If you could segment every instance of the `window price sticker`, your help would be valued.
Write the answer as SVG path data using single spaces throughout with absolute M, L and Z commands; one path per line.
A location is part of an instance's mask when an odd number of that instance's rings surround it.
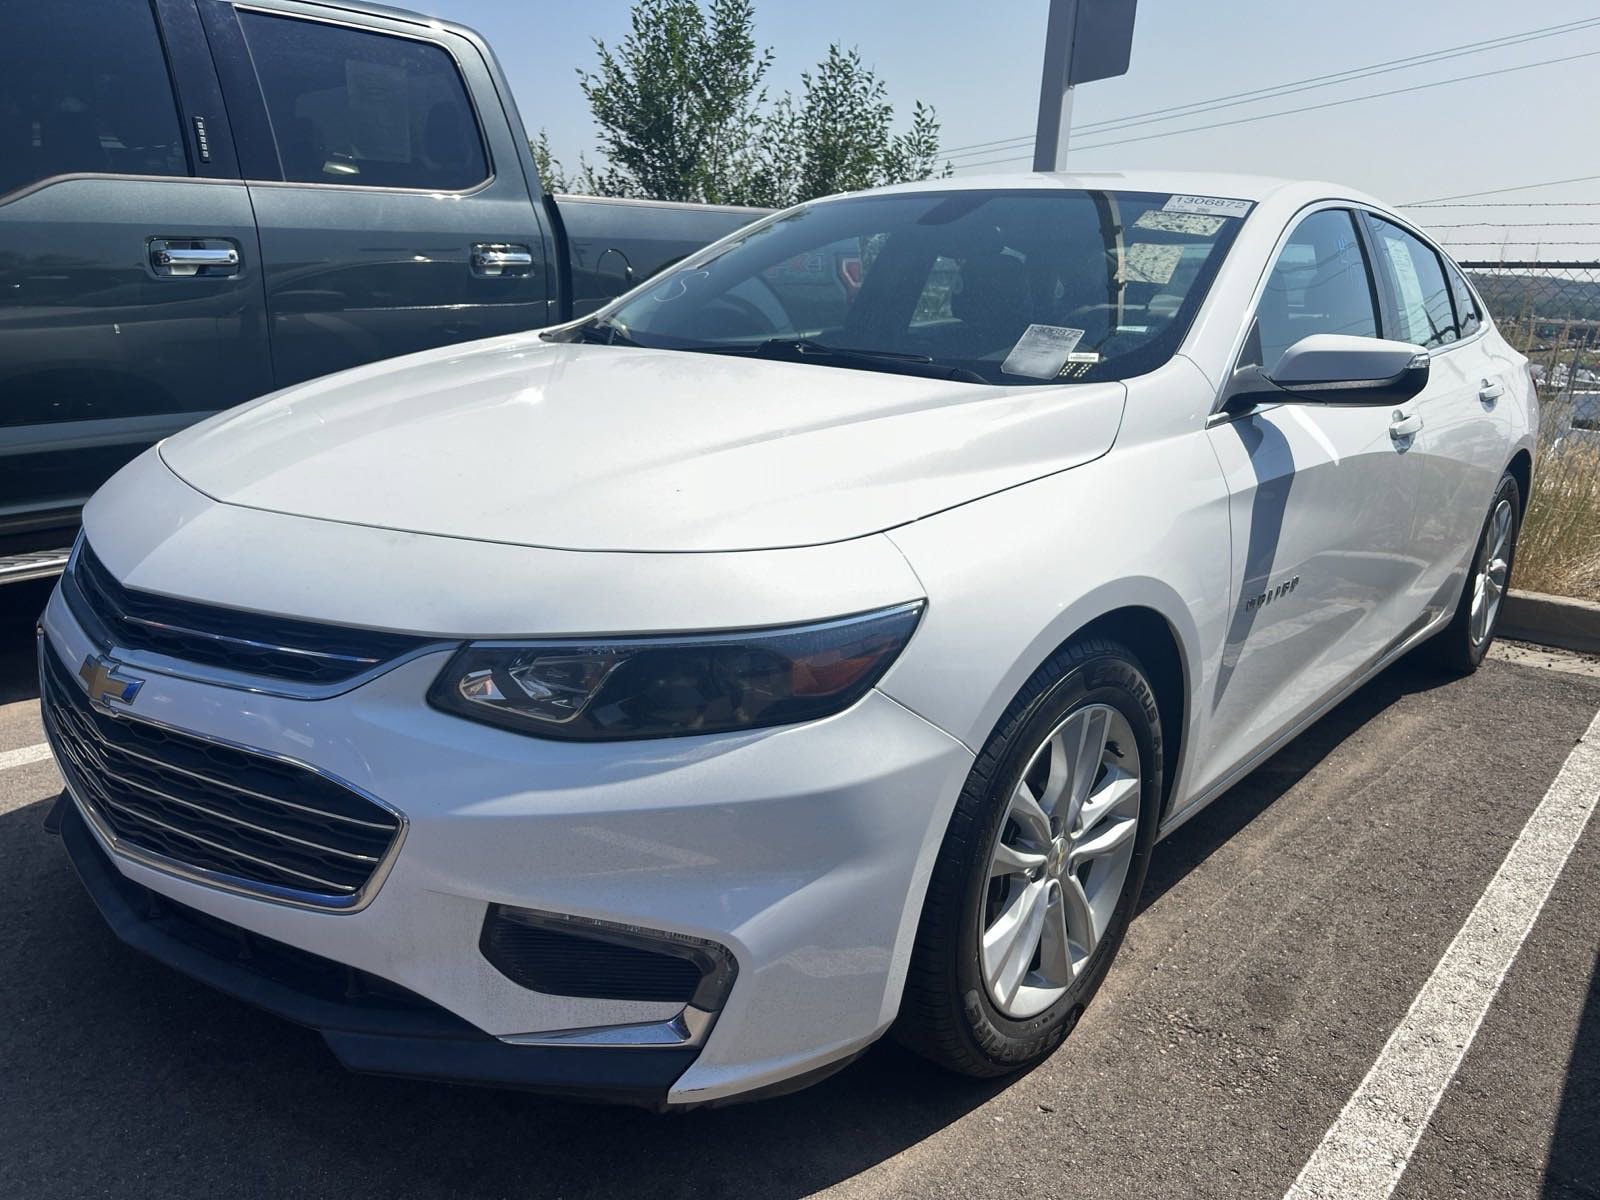
M 1170 213 L 1183 213 L 1236 218 L 1246 216 L 1252 203 L 1245 200 L 1186 195 L 1172 195 L 1164 205 L 1162 211 Z
M 1135 229 L 1210 237 L 1218 233 L 1225 223 L 1225 217 L 1192 214 L 1171 213 L 1147 209 L 1134 223 Z
M 1184 247 L 1178 244 L 1134 243 L 1127 247 L 1122 278 L 1124 282 L 1143 282 L 1164 285 L 1170 281 L 1183 257 Z
M 1054 379 L 1063 371 L 1085 331 L 1080 329 L 1037 324 L 1032 324 L 1024 332 L 1001 365 L 1002 373 L 1040 379 Z

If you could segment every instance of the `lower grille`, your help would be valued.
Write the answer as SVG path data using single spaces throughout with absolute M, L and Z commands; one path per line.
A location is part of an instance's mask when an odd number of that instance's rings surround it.
M 304 767 L 120 714 L 112 718 L 94 709 L 52 647 L 42 641 L 40 659 L 42 707 L 59 765 L 71 789 L 122 850 L 154 856 L 164 864 L 198 869 L 223 886 L 321 907 L 354 907 L 394 847 L 404 825 L 400 816 L 345 786 Z

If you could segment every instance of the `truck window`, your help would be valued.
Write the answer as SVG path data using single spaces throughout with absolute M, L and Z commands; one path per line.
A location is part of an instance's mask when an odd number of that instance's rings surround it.
M 285 181 L 455 191 L 473 187 L 488 178 L 488 167 L 480 129 L 455 62 L 441 46 L 424 41 L 252 12 L 238 14 L 262 90 Z
M 7 6 L 4 38 L 0 40 L 0 195 L 50 177 L 75 173 L 188 176 L 183 133 L 154 16 L 149 3 L 120 0 L 56 0 L 49 4 Z

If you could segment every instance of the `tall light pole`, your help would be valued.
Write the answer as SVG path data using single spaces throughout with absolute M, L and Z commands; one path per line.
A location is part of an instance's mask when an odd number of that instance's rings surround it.
M 1078 84 L 1125 74 L 1130 63 L 1136 0 L 1050 0 L 1033 165 L 1035 171 L 1054 171 L 1064 169 L 1067 156 L 1074 88 Z

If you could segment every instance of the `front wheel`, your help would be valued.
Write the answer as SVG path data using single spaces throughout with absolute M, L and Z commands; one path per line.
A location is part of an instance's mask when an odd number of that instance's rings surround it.
M 1161 727 L 1152 689 L 1134 653 L 1114 641 L 1088 639 L 1070 644 L 1045 664 L 1006 710 L 969 775 L 936 862 L 916 942 L 896 1034 L 910 1048 L 953 1070 L 976 1076 L 1000 1075 L 1032 1066 L 1059 1046 L 1099 986 L 1132 918 L 1153 846 L 1161 796 Z
M 1457 610 L 1450 624 L 1433 640 L 1432 655 L 1440 667 L 1464 675 L 1476 671 L 1492 644 L 1514 561 L 1523 503 L 1520 486 L 1515 476 L 1507 472 L 1499 483 L 1475 551 Z

